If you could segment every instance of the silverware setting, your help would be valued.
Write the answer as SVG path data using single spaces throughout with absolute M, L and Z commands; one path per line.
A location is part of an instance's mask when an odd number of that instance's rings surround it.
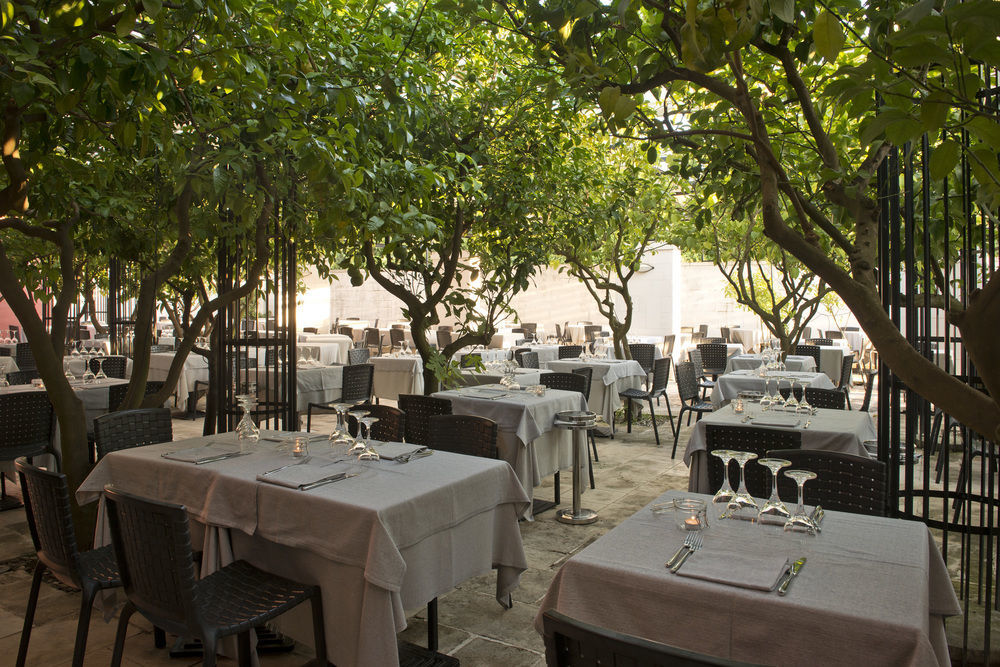
M 357 473 L 347 473 L 341 472 L 298 487 L 299 490 L 306 491 L 328 484 L 332 483 L 356 476 L 357 476 Z
M 237 457 L 242 456 L 249 452 L 233 452 L 225 454 L 208 458 L 195 461 L 195 465 L 200 465 L 224 460 Z
M 425 446 L 417 449 L 407 454 L 394 458 L 395 461 L 402 464 L 408 462 L 413 458 L 421 458 L 433 454 L 433 450 Z
M 308 463 L 311 457 L 306 456 L 302 460 L 287 464 L 277 468 L 261 473 L 265 476 L 273 474 L 294 466 L 302 465 Z
M 689 549 L 693 543 L 697 533 L 689 533 L 686 537 L 683 543 L 665 564 L 665 567 L 670 568 L 682 554 L 685 549 Z M 673 509 L 672 504 L 670 509 Z
M 778 588 L 778 595 L 782 596 L 786 595 L 789 586 L 791 582 L 799 573 L 806 562 L 806 557 L 801 557 L 792 564 L 788 571 L 784 576 Z
M 687 551 L 683 553 L 674 565 L 669 570 L 675 574 L 692 554 L 703 546 L 703 541 L 702 534 L 699 532 L 694 534 L 694 537 L 691 544 L 687 547 Z

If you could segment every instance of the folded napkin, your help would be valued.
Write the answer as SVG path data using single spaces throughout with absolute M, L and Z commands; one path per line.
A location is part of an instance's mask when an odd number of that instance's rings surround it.
M 381 459 L 395 460 L 401 457 L 406 457 L 416 452 L 425 448 L 419 445 L 394 442 L 384 442 L 376 443 L 372 442 L 372 447 L 378 454 Z
M 311 466 L 307 464 L 298 464 L 267 474 L 268 473 L 257 474 L 256 480 L 285 487 L 297 489 L 328 478 L 335 475 L 343 475 L 347 473 L 334 471 L 329 467 Z
M 238 447 L 230 442 L 212 442 L 203 446 L 190 448 L 166 453 L 162 454 L 162 458 L 184 462 L 197 463 L 201 463 L 224 456 L 231 455 L 236 455 L 240 453 Z
M 756 426 L 771 426 L 793 428 L 799 425 L 800 419 L 794 415 L 777 415 L 759 415 L 753 418 L 752 423 Z
M 768 591 L 774 590 L 790 565 L 790 560 L 781 555 L 773 555 L 763 556 L 737 553 L 700 550 L 691 554 L 681 568 L 677 571 L 678 575 L 755 590 Z

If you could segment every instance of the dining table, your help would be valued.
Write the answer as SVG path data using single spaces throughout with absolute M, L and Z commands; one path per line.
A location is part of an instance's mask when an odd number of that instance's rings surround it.
M 875 424 L 869 412 L 815 408 L 813 414 L 795 413 L 772 409 L 764 412 L 757 403 L 749 402 L 744 404 L 744 413 L 736 413 L 733 403 L 705 415 L 693 427 L 684 454 L 684 461 L 689 469 L 689 490 L 702 493 L 714 493 L 709 483 L 706 426 L 712 424 L 766 428 L 778 428 L 794 430 L 801 433 L 801 449 L 841 452 L 865 458 L 871 458 L 863 442 L 876 439 Z
M 732 342 L 740 344 L 743 348 L 743 350 L 749 352 L 759 348 L 761 340 L 760 332 L 755 329 L 730 328 L 730 333 Z
M 540 604 L 534 627 L 541 633 L 543 612 L 551 609 L 586 623 L 722 659 L 784 667 L 810 664 L 939 666 L 950 665 L 944 619 L 962 612 L 941 553 L 925 523 L 827 510 L 819 535 L 783 531 L 781 526 L 716 518 L 719 506 L 712 506 L 710 497 L 670 490 L 563 563 Z M 653 508 L 686 497 L 708 502 L 708 526 L 700 532 L 701 548 L 691 554 L 675 574 L 664 565 L 685 538 L 672 511 L 656 513 Z M 801 560 L 801 568 L 783 596 L 775 590 L 793 562 Z
M 330 449 L 323 440 L 313 440 L 309 459 L 293 459 L 280 443 L 292 434 L 262 430 L 260 442 L 241 448 L 234 432 L 117 451 L 104 456 L 76 492 L 80 504 L 98 501 L 105 486 L 185 507 L 192 522 L 195 544 L 203 550 L 202 577 L 239 558 L 262 569 L 321 589 L 328 661 L 339 666 L 398 664 L 396 634 L 405 628 L 407 615 L 473 577 L 497 570 L 496 600 L 506 605 L 527 566 L 517 520 L 529 501 L 510 467 L 505 462 L 441 451 L 403 463 L 394 458 L 417 447 L 396 442 L 374 444 L 389 458 L 363 462 Z M 313 632 L 307 604 L 274 620 L 279 631 L 310 646 Z M 97 547 L 110 543 L 102 502 L 95 537 Z
M 369 362 L 374 366 L 373 383 L 373 395 L 379 399 L 396 400 L 400 394 L 423 394 L 424 390 L 423 365 L 420 355 L 384 355 L 369 358 Z
M 767 371 L 766 376 L 760 376 L 756 370 L 736 370 L 718 377 L 710 396 L 711 402 L 716 409 L 735 398 L 742 392 L 764 392 L 765 382 L 771 382 L 772 388 L 776 380 L 781 388 L 790 388 L 792 378 L 798 385 L 827 389 L 833 389 L 834 385 L 826 374 L 821 372 L 783 371 Z
M 640 364 L 634 360 L 602 359 L 583 359 L 578 358 L 551 361 L 545 362 L 544 366 L 548 371 L 570 373 L 577 369 L 586 368 L 592 369 L 592 377 L 588 404 L 592 410 L 602 416 L 607 424 L 595 429 L 605 435 L 614 435 L 611 426 L 615 412 L 623 403 L 618 393 L 627 389 L 641 387 L 647 375 Z
M 460 374 L 466 386 L 499 384 L 504 375 L 502 371 L 491 369 L 487 366 L 484 371 L 476 371 L 470 368 L 461 369 Z M 538 369 L 514 368 L 512 374 L 516 383 L 521 387 L 527 387 L 539 384 L 542 371 Z
M 303 332 L 298 335 L 299 346 L 306 346 L 313 350 L 319 350 L 319 360 L 325 364 L 339 363 L 345 365 L 348 361 L 348 352 L 354 345 L 352 338 L 341 334 L 312 334 Z
M 11 356 L 0 356 L 0 374 L 4 375 L 11 372 L 15 372 L 19 370 L 16 360 Z
M 735 370 L 757 370 L 763 361 L 762 354 L 753 353 L 755 354 L 738 354 L 728 358 L 726 367 L 724 373 L 730 373 Z M 809 355 L 787 355 L 784 361 L 787 370 L 794 371 L 814 372 L 817 370 L 815 359 Z
M 572 431 L 553 426 L 557 412 L 573 410 L 587 410 L 587 400 L 578 392 L 546 389 L 544 395 L 539 396 L 526 391 L 510 390 L 499 385 L 481 385 L 437 392 L 432 395 L 451 401 L 453 414 L 487 417 L 498 424 L 497 445 L 500 458 L 510 465 L 529 497 L 533 499 L 533 489 L 542 483 L 543 479 L 561 470 L 572 468 L 574 439 Z M 582 489 L 587 485 L 579 480 L 585 480 L 588 474 L 588 459 L 584 454 L 578 481 Z M 525 519 L 532 519 L 531 506 L 525 509 Z
M 174 393 L 177 403 L 182 406 L 186 406 L 189 397 L 195 390 L 195 382 L 202 382 L 207 384 L 209 380 L 209 372 L 207 358 L 197 354 L 189 353 L 186 358 L 179 374 Z M 150 353 L 149 367 L 146 379 L 154 381 L 165 381 L 175 356 L 175 352 Z

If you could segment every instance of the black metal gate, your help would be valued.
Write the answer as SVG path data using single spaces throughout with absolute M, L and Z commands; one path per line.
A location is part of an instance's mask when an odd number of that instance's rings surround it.
M 896 516 L 925 521 L 941 548 L 963 605 L 964 617 L 948 621 L 949 644 L 963 648 L 961 663 L 990 663 L 992 622 L 1000 605 L 998 543 L 1000 532 L 1000 505 L 998 501 L 996 444 L 960 425 L 910 390 L 883 365 L 879 370 L 878 401 L 879 458 L 888 463 Z M 963 162 L 954 177 L 936 182 L 929 177 L 930 143 L 926 136 L 919 144 L 907 144 L 902 151 L 894 151 L 880 168 L 878 183 L 881 214 L 879 253 L 879 280 L 884 307 L 912 346 L 943 369 L 982 390 L 982 381 L 963 347 L 960 332 L 946 321 L 951 301 L 937 299 L 942 276 L 951 296 L 964 306 L 973 292 L 982 287 L 997 268 L 998 244 L 995 225 L 976 202 L 969 164 Z M 998 72 L 982 69 L 980 74 L 989 87 L 980 94 L 981 108 L 995 114 L 1000 91 Z M 965 132 L 955 132 L 949 138 L 968 143 Z

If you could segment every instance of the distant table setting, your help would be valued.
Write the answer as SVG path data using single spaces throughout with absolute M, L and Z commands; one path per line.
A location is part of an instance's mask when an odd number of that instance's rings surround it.
M 496 600 L 506 602 L 526 566 L 517 520 L 529 501 L 509 466 L 500 461 L 440 452 L 418 458 L 412 455 L 416 446 L 399 443 L 371 443 L 386 452 L 385 460 L 361 461 L 331 449 L 325 436 L 263 431 L 260 442 L 244 448 L 232 433 L 117 451 L 103 457 L 76 493 L 79 503 L 96 501 L 105 485 L 159 500 L 186 505 L 191 519 L 204 527 L 202 577 L 239 558 L 269 572 L 321 586 L 329 661 L 338 665 L 398 665 L 396 634 L 406 627 L 406 610 L 414 610 L 472 577 L 497 570 Z M 312 643 L 308 608 L 302 608 L 275 620 L 279 630 L 301 642 Z M 101 510 L 95 540 L 97 546 L 109 543 L 106 520 Z M 292 447 L 311 442 L 310 455 L 296 458 Z
M 353 346 L 353 338 L 339 334 L 322 334 L 300 333 L 298 337 L 298 342 L 313 349 L 319 349 L 321 362 L 327 364 L 333 363 L 346 364 L 348 360 L 348 352 Z
M 590 409 L 602 416 L 609 426 L 605 430 L 609 432 L 614 413 L 620 407 L 622 402 L 619 396 L 619 392 L 629 388 L 637 388 L 642 386 L 646 373 L 638 362 L 634 360 L 596 359 L 565 359 L 545 362 L 544 366 L 550 371 L 568 373 L 580 368 L 591 368 L 593 372 L 589 400 Z
M 381 399 L 396 400 L 400 394 L 423 394 L 424 390 L 423 367 L 420 355 L 385 355 L 370 358 L 369 362 L 374 366 L 373 389 L 374 396 Z
M 777 665 L 827 664 L 918 665 L 936 666 L 949 664 L 944 618 L 962 613 L 945 564 L 926 526 L 922 523 L 832 511 L 823 513 L 822 532 L 815 535 L 747 521 L 720 520 L 711 497 L 670 491 L 570 558 L 560 569 L 542 601 L 535 624 L 540 633 L 542 613 L 551 608 L 583 622 L 725 659 Z M 704 522 L 693 532 L 679 507 L 687 501 L 702 504 Z
M 762 363 L 766 363 L 763 355 L 759 354 L 738 354 L 728 358 L 725 373 L 730 373 L 736 370 L 754 370 L 759 368 Z M 812 356 L 806 355 L 787 355 L 784 362 L 787 370 L 799 372 L 816 372 L 816 361 Z
M 826 374 L 814 372 L 778 371 L 768 371 L 764 377 L 760 376 L 756 370 L 737 370 L 732 372 L 719 376 L 711 393 L 711 402 L 717 408 L 737 397 L 739 393 L 752 391 L 763 392 L 765 388 L 765 382 L 769 382 L 772 386 L 777 382 L 781 388 L 790 388 L 792 379 L 799 386 L 833 389 L 834 385 Z

